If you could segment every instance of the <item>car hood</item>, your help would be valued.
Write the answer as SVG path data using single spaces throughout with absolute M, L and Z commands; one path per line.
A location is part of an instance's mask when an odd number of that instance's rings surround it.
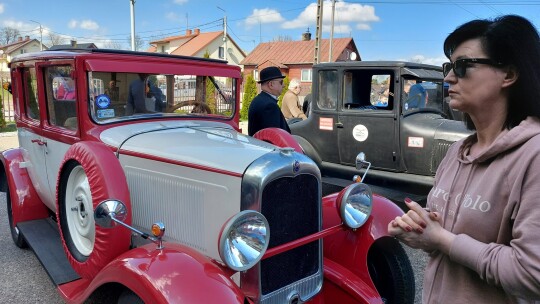
M 226 124 L 215 122 L 185 121 L 166 121 L 164 122 L 153 122 L 125 125 L 111 128 L 104 131 L 100 134 L 100 139 L 106 144 L 120 150 L 125 154 L 138 155 L 142 157 L 176 163 L 184 163 L 242 174 L 249 164 L 263 155 L 277 148 L 267 143 L 238 132 Z

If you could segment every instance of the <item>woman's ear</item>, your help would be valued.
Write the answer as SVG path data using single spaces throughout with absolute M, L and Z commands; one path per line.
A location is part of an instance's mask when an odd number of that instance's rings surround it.
M 503 81 L 503 87 L 508 87 L 514 84 L 517 80 L 519 76 L 519 74 L 515 66 L 511 65 L 504 69 L 506 73 L 506 75 Z

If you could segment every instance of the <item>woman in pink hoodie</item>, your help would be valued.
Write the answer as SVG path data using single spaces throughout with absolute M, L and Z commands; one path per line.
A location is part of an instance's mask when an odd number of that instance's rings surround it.
M 534 26 L 527 20 L 518 16 L 509 15 L 490 20 L 476 20 L 463 24 L 446 38 L 443 49 L 451 62 L 443 64 L 444 81 L 449 83 L 450 106 L 465 113 L 465 124 L 477 133 L 452 145 L 437 171 L 434 186 L 428 197 L 427 211 L 415 202 L 405 200 L 411 211 L 389 223 L 388 232 L 411 247 L 421 249 L 429 253 L 430 259 L 425 271 L 423 290 L 423 303 L 540 303 L 540 37 Z

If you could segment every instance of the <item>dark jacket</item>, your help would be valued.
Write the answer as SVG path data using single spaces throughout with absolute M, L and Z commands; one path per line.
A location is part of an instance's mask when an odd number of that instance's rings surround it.
M 248 115 L 248 134 L 252 136 L 261 129 L 273 127 L 280 128 L 290 133 L 291 133 L 290 129 L 275 99 L 270 95 L 263 91 L 254 98 L 249 108 Z

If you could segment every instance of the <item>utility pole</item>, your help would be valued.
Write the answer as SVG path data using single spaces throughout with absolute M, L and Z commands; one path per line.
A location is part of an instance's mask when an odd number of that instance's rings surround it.
M 333 42 L 334 28 L 334 24 L 335 6 L 336 0 L 332 0 L 332 4 L 331 23 L 330 37 L 329 44 L 329 58 L 328 62 L 332 62 L 333 52 Z
M 227 18 L 226 11 L 218 6 L 216 7 L 221 10 L 225 13 L 224 18 L 224 24 L 223 22 L 224 29 L 223 34 L 224 50 L 224 60 L 227 61 L 228 46 L 227 41 Z
M 314 64 L 316 64 L 320 63 L 320 44 L 322 31 L 323 11 L 323 0 L 317 0 L 317 22 L 316 26 L 315 45 Z
M 135 0 L 130 0 L 131 19 L 131 50 L 133 51 L 137 50 L 135 48 L 135 6 Z
M 42 36 L 43 29 L 41 23 L 38 22 L 33 20 L 29 20 L 29 21 L 39 24 L 40 34 L 40 50 L 43 51 L 43 47 Z

